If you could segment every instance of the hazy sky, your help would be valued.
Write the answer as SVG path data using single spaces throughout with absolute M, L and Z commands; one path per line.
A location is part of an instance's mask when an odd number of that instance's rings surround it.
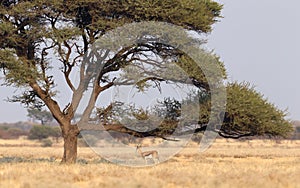
M 300 119 L 300 86 L 297 84 L 300 83 L 300 14 L 300 0 L 288 0 L 284 1 L 280 0 L 218 0 L 224 5 L 223 14 L 224 18 L 214 26 L 214 30 L 208 37 L 209 41 L 208 46 L 216 52 L 223 60 L 227 69 L 229 77 L 229 81 L 248 81 L 252 84 L 272 102 L 282 109 L 288 108 L 289 113 L 289 118 L 296 119 Z M 26 114 L 26 110 L 18 104 L 13 104 L 3 101 L 9 96 L 17 89 L 11 88 L 0 87 L 0 122 L 13 122 L 21 120 L 27 120 Z
M 209 46 L 215 49 L 216 53 L 220 55 L 226 66 L 229 76 L 229 80 L 248 81 L 251 83 L 273 103 L 275 103 L 279 108 L 284 109 L 288 108 L 290 113 L 289 117 L 293 119 L 300 119 L 300 80 L 300 6 L 300 0 L 288 0 L 284 1 L 280 0 L 224 0 L 220 1 L 224 6 L 223 14 L 224 18 L 221 22 L 215 25 L 215 29 L 209 37 Z

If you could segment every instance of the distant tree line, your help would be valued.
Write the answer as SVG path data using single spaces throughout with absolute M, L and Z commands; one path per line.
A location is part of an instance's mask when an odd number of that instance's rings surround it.
M 51 137 L 55 138 L 57 141 L 61 136 L 60 126 L 51 126 L 35 125 L 31 125 L 27 123 L 23 123 L 19 122 L 20 123 L 10 124 L 0 124 L 0 139 L 17 139 L 23 136 L 27 137 L 29 139 L 36 140 L 34 139 L 40 140 L 45 139 Z

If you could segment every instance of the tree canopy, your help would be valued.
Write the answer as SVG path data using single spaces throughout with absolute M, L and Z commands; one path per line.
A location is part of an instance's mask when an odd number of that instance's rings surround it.
M 28 117 L 34 119 L 32 120 L 37 120 L 41 122 L 42 125 L 45 125 L 47 123 L 51 123 L 53 121 L 53 117 L 51 113 L 49 111 L 45 110 L 37 109 L 33 108 L 29 108 L 27 111 L 28 113 L 27 115 Z
M 135 85 L 142 93 L 153 86 L 161 91 L 162 84 L 185 84 L 182 73 L 186 74 L 189 81 L 187 85 L 192 86 L 200 93 L 205 104 L 206 98 L 212 99 L 210 81 L 217 85 L 223 82 L 226 77 L 224 65 L 214 53 L 203 50 L 201 54 L 203 59 L 217 65 L 221 71 L 221 79 L 209 80 L 206 74 L 195 63 L 192 58 L 178 48 L 182 44 L 196 44 L 200 45 L 204 42 L 194 37 L 185 37 L 191 35 L 191 31 L 198 34 L 208 34 L 212 29 L 212 25 L 221 18 L 222 5 L 211 0 L 114 0 L 4 0 L 0 0 L 0 66 L 3 70 L 6 85 L 22 88 L 23 94 L 11 98 L 12 102 L 20 102 L 28 107 L 40 109 L 44 107 L 48 108 L 54 118 L 60 125 L 64 142 L 64 153 L 62 162 L 75 163 L 77 154 L 77 136 L 80 131 L 77 124 L 73 120 L 88 89 L 92 91 L 88 102 L 80 121 L 86 122 L 91 121 L 90 117 L 94 110 L 98 99 L 102 99 L 102 93 L 117 85 Z M 221 136 L 235 136 L 240 133 L 262 134 L 266 133 L 284 135 L 288 124 L 281 118 L 285 115 L 268 103 L 253 91 L 231 85 L 229 89 L 229 99 L 228 114 L 233 115 L 239 114 L 235 119 L 234 124 L 223 127 L 219 132 Z M 165 32 L 174 35 L 173 30 L 162 32 L 157 31 L 153 34 L 146 32 L 140 35 L 140 42 L 126 46 L 118 46 L 117 50 L 111 51 L 104 48 L 95 53 L 92 49 L 97 40 L 106 35 L 113 41 L 113 35 L 109 35 L 108 32 L 130 23 L 145 21 L 165 23 L 180 26 L 185 31 L 176 36 L 178 47 L 163 42 L 171 37 Z M 145 132 L 131 130 L 117 124 L 108 124 L 108 120 L 113 114 L 106 114 L 111 106 L 98 108 L 98 116 L 106 121 L 104 128 L 108 131 L 119 131 L 138 136 L 156 136 L 165 139 L 173 129 L 180 116 L 179 109 L 184 108 L 178 101 L 170 99 L 164 102 L 167 114 L 164 124 L 169 130 L 163 127 Z M 68 101 L 59 102 L 57 91 L 57 81 L 64 79 L 64 88 L 70 92 L 63 94 L 70 96 Z M 254 110 L 256 104 L 261 108 L 256 112 L 270 111 L 261 115 L 252 111 L 247 114 L 247 118 L 241 118 L 245 110 Z M 191 132 L 204 131 L 206 117 L 202 116 L 197 123 L 202 125 Z M 147 113 L 142 110 L 133 112 L 136 118 L 147 118 Z M 240 108 L 230 97 L 237 97 L 244 106 Z M 208 102 L 205 112 L 210 112 L 211 102 Z M 60 70 L 60 77 L 55 73 L 54 69 Z M 77 72 L 79 76 L 77 80 L 72 79 Z M 243 93 L 250 98 L 239 97 Z M 247 109 L 246 104 L 253 105 L 251 108 Z M 137 36 L 131 31 L 130 36 Z M 283 127 L 278 126 L 283 123 Z M 284 126 L 285 131 L 281 131 Z
M 91 71 L 97 68 L 94 63 L 84 63 L 83 58 L 88 56 L 87 52 L 95 41 L 109 31 L 127 23 L 146 21 L 154 21 L 165 22 L 180 26 L 187 30 L 191 30 L 201 33 L 209 33 L 214 23 L 220 18 L 222 6 L 216 2 L 204 0 L 164 1 L 160 0 L 150 1 L 130 1 L 120 0 L 116 1 L 104 0 L 79 0 L 75 1 L 63 0 L 1 0 L 0 5 L 0 31 L 1 35 L 0 42 L 0 63 L 4 71 L 6 85 L 20 87 L 25 91 L 21 95 L 13 97 L 12 101 L 17 101 L 29 106 L 39 108 L 44 105 L 48 108 L 55 119 L 61 126 L 63 138 L 65 143 L 64 150 L 63 162 L 74 162 L 76 158 L 77 136 L 79 132 L 77 125 L 71 123 L 85 92 L 89 87 L 93 87 L 93 94 L 89 103 L 93 104 L 102 92 L 114 86 L 115 79 L 107 75 L 121 69 L 130 62 L 130 58 L 134 57 L 135 61 L 142 60 L 141 56 L 150 51 L 162 58 L 166 56 L 180 60 L 184 54 L 180 53 L 173 47 L 165 45 L 154 40 L 149 40 L 137 46 L 124 47 L 108 59 L 108 53 L 102 52 L 103 68 L 95 83 L 91 84 Z M 66 84 L 65 88 L 70 90 L 70 100 L 63 104 L 58 104 L 56 86 L 58 77 L 54 73 L 53 69 L 59 67 Z M 80 80 L 75 84 L 71 78 L 75 71 L 80 71 Z M 193 78 L 195 83 L 201 84 L 206 81 Z M 86 112 L 90 112 L 93 110 L 87 107 Z M 147 79 L 139 84 L 146 83 Z
M 232 118 L 230 121 L 224 124 L 223 129 L 225 131 L 233 134 L 237 134 L 242 133 L 247 134 L 247 133 L 253 136 L 257 135 L 259 136 L 266 135 L 271 137 L 274 136 L 288 137 L 293 130 L 291 122 L 286 118 L 287 114 L 287 111 L 281 110 L 273 104 L 269 102 L 266 98 L 247 83 L 230 83 L 227 87 L 227 118 Z

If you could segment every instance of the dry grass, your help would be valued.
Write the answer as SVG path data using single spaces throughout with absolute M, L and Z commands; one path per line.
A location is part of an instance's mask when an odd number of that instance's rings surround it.
M 300 142 L 291 143 L 286 141 L 279 143 L 272 141 L 260 141 L 238 142 L 234 141 L 218 140 L 210 149 L 203 153 L 199 153 L 197 147 L 194 145 L 188 147 L 169 161 L 150 168 L 136 168 L 124 167 L 99 161 L 101 158 L 88 148 L 79 148 L 78 155 L 79 158 L 88 161 L 88 164 L 64 165 L 60 165 L 58 160 L 61 156 L 63 151 L 61 147 L 58 146 L 50 148 L 34 147 L 30 144 L 24 147 L 17 147 L 14 142 L 14 147 L 0 147 L 0 158 L 15 157 L 19 157 L 23 159 L 49 159 L 50 162 L 37 160 L 22 162 L 0 163 L 0 187 L 21 187 L 25 188 L 36 187 L 84 187 L 167 187 L 237 187 L 241 188 L 248 187 L 300 187 Z

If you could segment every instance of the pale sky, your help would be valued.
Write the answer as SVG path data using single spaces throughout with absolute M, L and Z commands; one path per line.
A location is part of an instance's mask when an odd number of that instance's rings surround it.
M 214 49 L 216 53 L 220 55 L 226 66 L 229 76 L 229 81 L 248 81 L 255 86 L 257 90 L 264 94 L 269 100 L 281 109 L 286 109 L 290 112 L 288 117 L 294 119 L 300 119 L 300 80 L 300 6 L 300 0 L 288 0 L 284 1 L 280 0 L 222 0 L 221 3 L 224 4 L 223 14 L 224 18 L 221 22 L 215 25 L 215 29 L 209 37 L 209 46 Z
M 281 109 L 288 109 L 290 119 L 300 119 L 300 86 L 297 84 L 300 83 L 300 35 L 300 0 L 228 0 L 219 0 L 224 6 L 222 14 L 224 18 L 214 26 L 214 30 L 208 37 L 208 44 L 209 48 L 214 49 L 224 62 L 229 75 L 229 81 L 247 81 L 254 85 L 256 89 Z M 11 88 L 0 87 L 0 122 L 10 122 L 23 121 L 27 120 L 26 111 L 20 104 L 14 104 L 3 101 L 17 89 Z

